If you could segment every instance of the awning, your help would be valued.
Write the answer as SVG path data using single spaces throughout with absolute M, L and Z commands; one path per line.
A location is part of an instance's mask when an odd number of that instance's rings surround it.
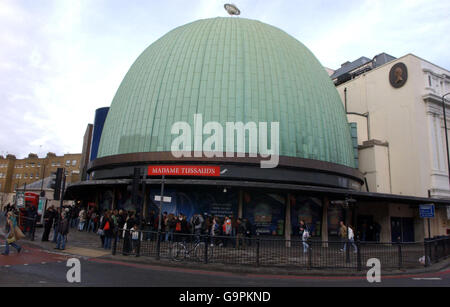
M 189 185 L 244 188 L 267 190 L 273 191 L 282 190 L 290 192 L 299 192 L 313 196 L 326 196 L 331 200 L 342 200 L 349 196 L 357 201 L 372 202 L 380 202 L 403 203 L 417 206 L 423 204 L 434 204 L 438 207 L 450 206 L 450 199 L 428 198 L 393 194 L 373 193 L 361 191 L 315 186 L 298 185 L 294 184 L 276 183 L 223 180 L 197 179 L 170 179 L 165 179 L 165 185 L 169 186 L 174 185 L 181 185 L 185 186 Z M 77 199 L 77 197 L 85 196 L 94 192 L 100 188 L 112 188 L 122 186 L 131 185 L 132 179 L 111 179 L 107 180 L 93 180 L 75 183 L 67 187 L 65 199 Z M 161 179 L 145 179 L 147 185 L 161 185 Z

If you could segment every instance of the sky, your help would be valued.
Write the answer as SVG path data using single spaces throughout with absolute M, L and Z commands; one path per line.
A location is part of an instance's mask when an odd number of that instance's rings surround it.
M 23 158 L 34 152 L 43 158 L 49 151 L 59 155 L 67 153 L 81 153 L 83 137 L 88 123 L 93 123 L 95 110 L 101 107 L 109 106 L 124 76 L 137 57 L 153 42 L 174 28 L 199 19 L 228 16 L 223 6 L 228 1 L 210 0 L 0 0 L 0 155 L 13 154 L 18 158 Z M 256 19 L 280 28 L 300 41 L 310 49 L 324 66 L 337 70 L 342 63 L 364 56 L 371 58 L 382 52 L 398 57 L 411 53 L 446 69 L 450 69 L 450 1 L 445 0 L 244 0 L 235 0 L 243 18 Z

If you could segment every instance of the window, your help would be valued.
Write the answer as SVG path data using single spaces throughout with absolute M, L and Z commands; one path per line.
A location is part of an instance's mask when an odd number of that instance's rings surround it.
M 20 178 L 19 177 L 19 174 L 16 174 L 16 179 Z
M 52 166 L 56 166 L 56 163 L 54 162 L 52 162 Z
M 40 163 L 38 163 L 37 166 L 39 169 L 41 167 Z
M 29 176 L 28 175 L 26 172 L 24 175 L 24 179 L 25 179 Z
M 39 173 L 36 173 L 36 174 L 35 178 L 39 178 Z
M 33 174 L 30 174 L 30 179 L 33 179 Z
M 67 166 L 70 166 L 71 161 L 69 160 L 67 160 L 66 163 Z
M 74 160 L 72 162 L 72 166 L 76 166 L 77 162 L 78 161 Z
M 0 184 L 0 192 L 1 190 L 1 182 Z
M 428 80 L 430 88 L 432 85 L 431 76 L 428 76 Z

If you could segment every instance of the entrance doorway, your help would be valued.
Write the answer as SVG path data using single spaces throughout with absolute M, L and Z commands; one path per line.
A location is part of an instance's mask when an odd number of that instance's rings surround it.
M 413 218 L 391 217 L 391 238 L 392 242 L 414 242 L 414 220 Z
M 357 222 L 357 230 L 359 234 L 359 237 L 361 241 L 375 241 L 374 220 L 372 215 L 358 215 Z

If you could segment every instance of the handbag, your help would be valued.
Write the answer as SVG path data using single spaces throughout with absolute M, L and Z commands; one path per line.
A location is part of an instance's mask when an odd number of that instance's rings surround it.
M 104 230 L 100 229 L 98 229 L 97 234 L 101 236 L 105 235 L 104 234 Z
M 17 241 L 22 239 L 26 237 L 25 236 L 24 234 L 18 226 L 17 225 L 14 229 L 14 234 Z
M 10 244 L 16 241 L 16 237 L 15 237 L 14 233 L 10 233 L 7 239 L 7 243 Z

